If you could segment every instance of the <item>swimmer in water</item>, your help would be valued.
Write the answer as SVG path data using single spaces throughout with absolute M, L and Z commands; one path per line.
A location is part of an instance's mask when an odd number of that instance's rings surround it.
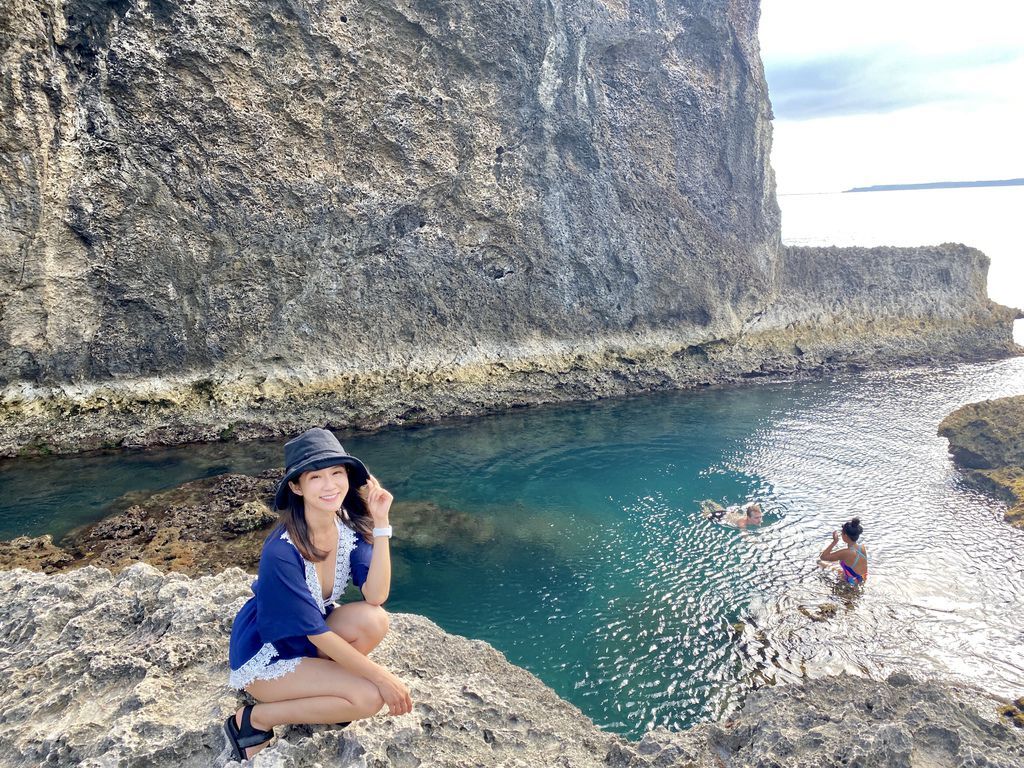
M 743 514 L 738 516 L 738 520 L 735 520 L 735 525 L 742 529 L 759 525 L 763 522 L 763 511 L 759 503 L 749 503 L 743 509 Z
M 746 529 L 750 527 L 761 525 L 763 521 L 763 510 L 759 503 L 753 502 L 742 506 L 734 505 L 725 508 L 709 500 L 701 503 L 702 510 L 713 520 L 735 526 L 741 529 Z

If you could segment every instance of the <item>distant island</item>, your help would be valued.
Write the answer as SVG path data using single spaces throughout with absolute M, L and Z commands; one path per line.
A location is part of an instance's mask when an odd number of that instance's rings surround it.
M 843 191 L 844 193 L 853 192 L 863 192 L 932 189 L 978 187 L 994 187 L 1024 185 L 1024 178 L 1014 178 L 1016 179 L 979 181 L 950 181 L 909 184 L 890 184 L 851 188 Z

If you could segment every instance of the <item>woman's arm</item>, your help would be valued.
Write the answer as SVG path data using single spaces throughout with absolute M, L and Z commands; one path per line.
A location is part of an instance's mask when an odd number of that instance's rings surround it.
M 376 685 L 389 710 L 392 715 L 402 715 L 412 710 L 411 697 L 407 688 L 394 674 L 372 661 L 354 648 L 338 634 L 329 631 L 318 635 L 309 635 L 308 638 L 319 651 L 333 660 L 346 670 L 368 680 Z
M 822 552 L 819 556 L 820 561 L 833 562 L 842 561 L 845 550 L 841 550 L 837 552 L 832 551 L 837 544 L 839 539 L 839 532 L 833 532 L 831 542 Z
M 364 599 L 370 604 L 380 606 L 386 601 L 389 595 L 391 578 L 390 539 L 386 537 L 375 537 L 373 543 L 373 552 L 367 577 L 361 588 Z M 389 513 L 393 498 L 392 494 L 383 488 L 374 476 L 370 477 L 365 487 L 361 490 L 372 518 L 375 529 L 389 527 Z
M 391 573 L 389 538 L 385 537 L 375 537 L 373 544 L 372 557 L 367 577 L 361 588 L 364 599 L 369 604 L 379 606 L 383 604 L 389 596 Z M 387 527 L 387 522 L 383 526 L 374 524 L 377 527 Z

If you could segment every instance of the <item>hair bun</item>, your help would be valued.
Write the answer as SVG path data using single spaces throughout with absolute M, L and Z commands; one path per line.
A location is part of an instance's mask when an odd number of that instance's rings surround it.
M 857 516 L 850 521 L 852 526 L 860 526 L 860 520 Z

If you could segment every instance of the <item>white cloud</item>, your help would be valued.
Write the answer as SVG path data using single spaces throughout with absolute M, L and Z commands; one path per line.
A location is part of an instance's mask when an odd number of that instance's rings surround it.
M 845 53 L 890 49 L 907 55 L 922 56 L 936 55 L 953 56 L 959 53 L 1012 48 L 1020 49 L 1024 35 L 1024 4 L 1015 0 L 974 0 L 969 3 L 950 0 L 862 0 L 855 2 L 836 0 L 762 0 L 759 36 L 764 60 L 768 63 L 813 59 Z
M 773 160 L 780 192 L 828 191 L 870 184 L 1024 177 L 1024 149 L 1019 138 L 1024 121 L 1024 2 L 875 2 L 846 3 L 797 0 L 765 0 L 762 4 L 761 47 L 776 113 Z

